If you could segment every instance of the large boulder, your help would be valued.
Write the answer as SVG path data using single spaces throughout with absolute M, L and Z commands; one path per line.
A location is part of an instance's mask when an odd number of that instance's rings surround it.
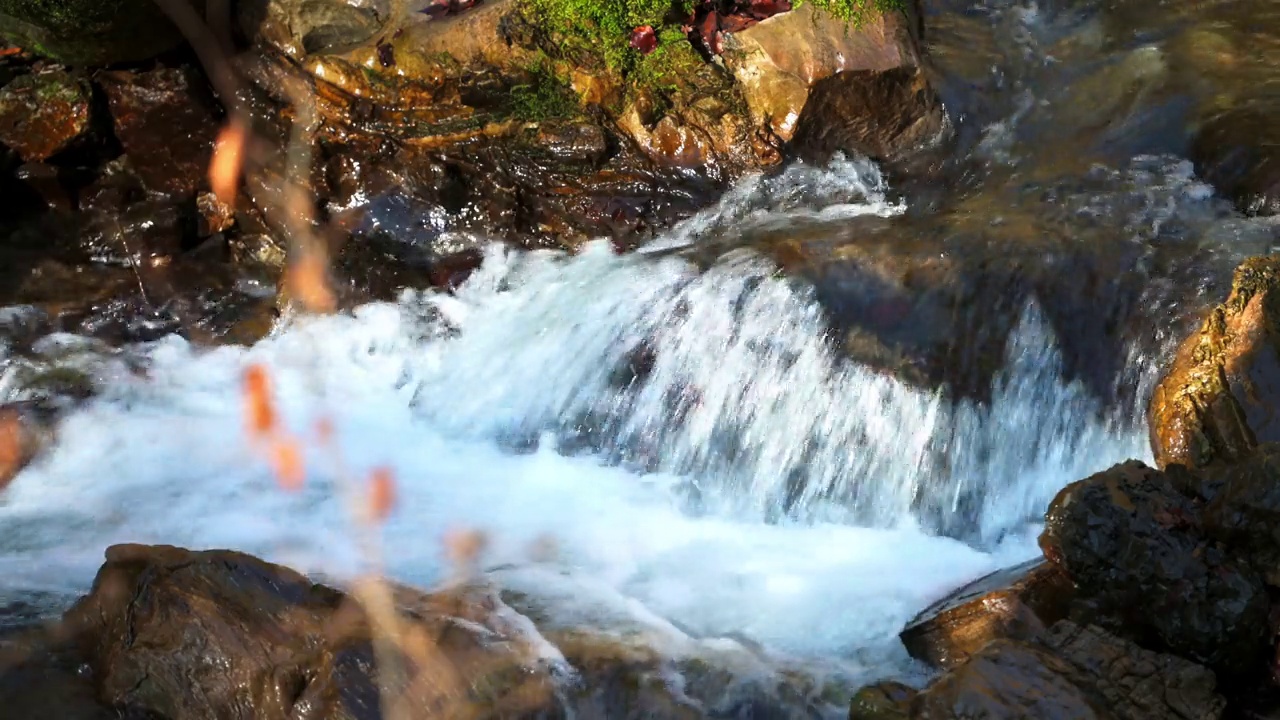
M 1280 444 L 1269 443 L 1261 446 L 1247 458 L 1217 473 L 1214 479 L 1219 486 L 1212 501 L 1205 510 L 1207 531 L 1228 544 L 1262 573 L 1270 587 L 1280 587 Z
M 1262 257 L 1248 260 L 1236 269 L 1232 290 L 1226 302 L 1210 311 L 1199 331 L 1182 343 L 1167 373 L 1152 395 L 1149 416 L 1152 446 L 1157 464 L 1163 467 L 1174 463 L 1197 468 L 1215 462 L 1232 463 L 1244 458 L 1258 443 L 1280 441 L 1280 420 L 1274 410 L 1280 403 L 1280 297 L 1277 286 L 1280 281 L 1280 258 Z
M 1096 628 L 1063 621 L 1054 626 L 1040 643 L 998 640 L 932 684 L 914 700 L 910 717 L 914 720 L 1091 720 L 1216 720 L 1222 717 L 1227 702 L 1217 693 L 1214 673 L 1179 657 L 1151 652 Z
M 386 683 L 391 696 L 426 711 L 479 712 L 483 717 L 523 713 L 554 705 L 552 671 L 536 641 L 493 594 L 469 588 L 427 596 L 402 588 L 390 599 L 402 631 L 393 646 L 376 645 L 367 615 L 350 597 L 289 570 L 239 553 L 219 551 L 195 552 L 170 547 L 118 546 L 111 548 L 89 594 L 65 615 L 66 630 L 74 637 L 87 664 L 100 701 L 129 715 L 163 717 L 173 720 L 216 717 L 267 720 L 299 717 L 369 719 L 382 717 L 381 683 Z M 399 657 L 399 672 L 389 674 L 377 658 Z
M 874 15 L 856 29 L 809 3 L 769 18 L 742 31 L 727 35 L 722 59 L 740 85 L 754 125 L 765 128 L 783 142 L 794 138 L 802 113 L 815 116 L 824 102 L 842 102 L 834 96 L 846 92 L 854 94 L 874 82 L 878 74 L 897 69 L 917 67 L 921 63 L 919 29 L 915 10 Z M 825 117 L 841 127 L 866 123 L 866 114 L 892 111 L 884 108 L 863 107 L 847 118 Z M 834 85 L 829 79 L 852 72 Z
M 1067 617 L 1073 590 L 1070 579 L 1060 570 L 1039 558 L 983 577 L 957 590 L 920 613 L 899 635 L 910 656 L 936 667 L 949 668 L 959 665 L 990 642 L 999 639 L 1030 640 L 1044 632 L 1046 628 Z
M 143 60 L 179 45 L 184 39 L 154 0 L 0 0 L 0 36 L 19 46 L 70 65 L 94 66 Z M 199 0 L 192 5 L 199 10 L 205 3 Z
M 1072 616 L 1080 616 L 1149 647 L 1173 653 L 1237 677 L 1262 671 L 1271 639 L 1258 629 L 1266 627 L 1271 606 L 1261 576 L 1203 533 L 1201 500 L 1184 495 L 1173 477 L 1132 460 L 1074 483 L 1060 492 L 1048 509 L 1040 544 L 1047 559 L 1066 574 L 1075 585 L 1079 596 Z

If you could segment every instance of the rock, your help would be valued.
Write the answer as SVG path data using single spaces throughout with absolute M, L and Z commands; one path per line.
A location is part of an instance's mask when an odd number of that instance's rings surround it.
M 950 668 L 963 662 L 990 642 L 997 639 L 1030 640 L 1040 635 L 1046 628 L 1067 617 L 1073 590 L 1070 580 L 1060 570 L 1040 558 L 983 577 L 963 587 L 919 614 L 899 635 L 911 656 L 935 667 Z
M 1238 266 L 1228 301 L 1210 311 L 1199 331 L 1181 344 L 1166 374 L 1152 394 L 1149 416 L 1153 451 L 1158 465 L 1164 467 L 1174 463 L 1198 468 L 1215 461 L 1227 463 L 1239 461 L 1260 442 L 1280 441 L 1280 422 L 1273 410 L 1280 402 L 1280 325 L 1279 258 L 1252 258 Z
M 73 647 L 69 647 L 56 634 L 45 631 L 38 624 L 13 632 L 0 633 L 0 704 L 5 708 L 6 716 L 19 720 L 39 718 L 56 718 L 68 720 L 113 720 L 120 717 L 119 713 L 97 701 L 91 680 L 79 672 L 82 659 Z
M 132 165 L 132 159 L 126 156 L 104 166 L 100 178 L 81 192 L 79 246 L 92 262 L 136 266 L 156 267 L 171 263 L 182 251 L 188 239 L 195 236 L 193 210 L 169 196 L 146 190 L 142 174 Z
M 179 45 L 184 39 L 153 0 L 0 0 L 0 36 L 20 47 L 73 66 L 92 66 L 141 61 Z M 204 0 L 197 0 L 193 5 L 198 12 L 203 10 Z
M 952 718 L 1003 720 L 1079 720 L 1092 718 L 1118 720 L 1216 720 L 1222 717 L 1227 702 L 1215 692 L 1216 680 L 1213 672 L 1175 656 L 1147 651 L 1096 628 L 1063 621 L 1052 627 L 1042 643 L 1028 643 L 1002 639 L 994 642 L 928 687 L 914 702 L 912 717 L 918 720 L 948 720 Z
M 1195 501 L 1180 494 L 1167 475 L 1133 460 L 1074 483 L 1059 493 L 1050 506 L 1040 544 L 1048 561 L 1068 575 L 1076 586 L 1080 605 L 1072 612 L 1152 648 L 1174 653 L 1233 676 L 1244 676 L 1261 671 L 1271 641 L 1259 628 L 1267 627 L 1270 604 L 1260 576 L 1202 535 L 1201 509 Z
M 915 689 L 895 681 L 883 681 L 860 689 L 855 695 L 850 706 L 849 720 L 908 720 L 912 703 L 919 692 Z
M 1264 575 L 1269 585 L 1280 588 L 1280 444 L 1268 443 L 1260 446 L 1248 457 L 1222 471 L 1219 478 L 1221 489 L 1205 511 L 1207 532 L 1226 543 Z
M 897 160 L 913 150 L 920 149 L 939 137 L 946 125 L 946 116 L 940 100 L 918 68 L 896 68 L 885 71 L 848 71 L 822 80 L 813 87 L 797 126 L 793 142 L 796 152 L 813 162 L 825 162 L 835 152 L 864 155 L 879 161 Z
M 0 90 L 0 142 L 12 148 L 27 162 L 43 161 L 71 146 L 89 131 L 91 119 L 91 92 L 88 82 L 84 78 L 56 68 L 50 71 L 21 75 Z
M 810 4 L 767 18 L 747 29 L 726 35 L 723 62 L 740 84 L 753 123 L 758 127 L 766 127 L 783 142 L 790 141 L 797 130 L 797 124 L 815 86 L 837 75 L 851 71 L 883 71 L 919 65 L 918 33 L 908 13 L 878 13 L 856 29 Z M 860 112 L 879 112 L 877 108 L 859 107 Z M 846 120 L 860 122 L 857 116 Z
M 196 205 L 199 216 L 199 226 L 198 233 L 201 238 L 224 232 L 232 227 L 235 223 L 235 210 L 219 200 L 213 192 L 203 192 L 196 197 Z
M 99 700 L 123 712 L 179 720 L 214 717 L 278 720 L 300 717 L 369 719 L 381 718 L 378 680 L 390 683 L 393 696 L 422 711 L 450 716 L 464 711 L 491 718 L 554 710 L 550 668 L 523 624 L 493 595 L 472 587 L 427 596 L 407 589 L 389 589 L 402 627 L 399 646 L 404 661 L 421 668 L 409 680 L 390 674 L 376 661 L 366 614 L 342 592 L 314 583 L 294 572 L 239 553 L 223 551 L 196 552 L 161 546 L 114 546 L 89 593 L 63 619 L 90 669 Z
M 161 68 L 145 72 L 107 71 L 97 73 L 96 78 L 106 94 L 116 134 L 130 162 L 148 190 L 178 196 L 190 196 L 199 188 L 207 185 L 207 171 L 218 126 L 218 111 L 202 78 L 191 68 Z
M 1193 141 L 1191 156 L 1198 174 L 1234 203 L 1243 212 L 1250 215 L 1274 215 L 1280 212 L 1280 134 L 1275 127 L 1273 110 L 1250 105 L 1220 113 L 1204 122 Z

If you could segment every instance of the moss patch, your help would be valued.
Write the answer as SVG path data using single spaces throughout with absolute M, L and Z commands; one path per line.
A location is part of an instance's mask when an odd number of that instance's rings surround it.
M 529 122 L 540 122 L 571 117 L 577 114 L 579 110 L 576 93 L 561 79 L 554 74 L 546 64 L 539 64 L 528 68 L 530 78 L 528 82 L 512 87 L 510 111 L 513 117 Z

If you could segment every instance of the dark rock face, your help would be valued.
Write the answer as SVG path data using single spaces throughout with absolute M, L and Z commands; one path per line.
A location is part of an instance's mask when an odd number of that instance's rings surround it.
M 884 71 L 853 71 L 839 73 L 816 83 L 800 117 L 793 143 L 799 155 L 815 162 L 823 162 L 834 153 L 861 154 L 880 161 L 896 159 L 938 137 L 945 125 L 946 117 L 940 99 L 928 84 L 920 68 L 903 67 Z
M 1233 200 L 1241 211 L 1253 215 L 1274 215 L 1280 213 L 1280 136 L 1275 127 L 1274 113 L 1251 107 L 1233 110 L 1213 117 L 1202 126 L 1193 144 L 1192 155 L 1197 173 L 1224 195 Z
M 1061 570 L 1040 560 L 1033 560 L 1018 566 L 993 573 L 963 587 L 919 614 L 899 635 L 912 657 L 936 667 L 954 668 L 995 639 L 1030 640 L 1042 634 L 1046 628 L 1067 617 L 1073 590 L 1070 580 Z
M 915 700 L 911 717 L 921 720 L 977 719 L 1076 720 L 1088 718 L 1123 720 L 1212 720 L 1222 717 L 1226 702 L 1215 691 L 1214 673 L 1181 658 L 1147 651 L 1096 628 L 1063 621 L 1053 626 L 1040 644 L 999 639 L 930 686 Z
M 1153 451 L 1159 465 L 1180 464 L 1195 468 L 1216 462 L 1233 463 L 1245 457 L 1258 443 L 1280 441 L 1280 421 L 1274 411 L 1280 402 L 1280 258 L 1253 258 L 1236 269 L 1232 291 L 1226 302 L 1210 311 L 1199 332 L 1185 340 L 1152 397 L 1149 416 Z
M 159 5 L 151 0 L 0 0 L 0 37 L 37 53 L 71 65 L 99 65 L 143 60 L 177 46 L 184 39 L 163 13 Z M 203 9 L 203 0 L 192 3 L 198 13 Z
M 1261 446 L 1245 460 L 1224 470 L 1220 475 L 1221 489 L 1205 511 L 1207 530 L 1237 550 L 1263 574 L 1268 584 L 1274 587 L 1280 586 L 1280 444 L 1269 443 Z
M 116 135 L 146 187 L 152 191 L 181 196 L 192 194 L 205 180 L 217 127 L 217 110 L 209 97 L 202 78 L 189 68 L 164 68 L 145 72 L 112 71 L 99 73 L 96 79 L 106 92 Z
M 53 70 L 20 76 L 0 90 L 0 142 L 15 150 L 26 162 L 43 161 L 69 147 L 89 130 L 91 113 L 91 95 L 89 85 L 85 79 L 62 70 Z
M 1133 460 L 1070 485 L 1055 498 L 1046 515 L 1046 527 L 1039 541 L 1049 561 L 1068 575 L 1077 587 L 1081 606 L 1077 612 L 1114 631 L 1152 647 L 1180 655 L 1227 673 L 1248 675 L 1262 669 L 1270 637 L 1258 629 L 1267 627 L 1269 601 L 1260 576 L 1201 533 L 1201 507 L 1178 491 L 1167 475 Z

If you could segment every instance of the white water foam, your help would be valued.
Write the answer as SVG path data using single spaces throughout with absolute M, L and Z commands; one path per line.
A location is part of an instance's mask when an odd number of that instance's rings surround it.
M 408 294 L 401 303 L 364 306 L 348 316 L 294 320 L 254 347 L 199 350 L 174 337 L 135 349 L 146 371 L 114 379 L 99 398 L 64 421 L 59 446 L 18 478 L 0 503 L 0 574 L 7 589 L 84 590 L 109 543 L 130 541 L 241 549 L 309 570 L 341 575 L 359 566 L 331 459 L 312 454 L 304 492 L 284 494 L 242 434 L 241 373 L 250 362 L 269 366 L 288 425 L 305 434 L 316 417 L 333 416 L 343 452 L 356 477 L 379 464 L 395 469 L 400 500 L 384 531 L 390 572 L 402 580 L 426 585 L 442 578 L 441 537 L 452 528 L 479 529 L 491 538 L 484 565 L 573 620 L 605 623 L 621 612 L 696 638 L 739 637 L 767 654 L 839 662 L 877 675 L 902 666 L 895 633 L 920 608 L 966 580 L 1034 554 L 1034 520 L 1057 489 L 1097 468 L 1146 452 L 1141 436 L 1108 419 L 1078 387 L 1061 383 L 1052 337 L 1031 307 L 1009 348 L 1010 363 L 989 407 L 960 405 L 839 360 L 827 344 L 821 310 L 806 286 L 782 277 L 760 258 L 737 253 L 704 273 L 674 257 L 615 256 L 601 243 L 572 256 L 493 250 L 480 271 L 454 296 Z M 939 518 L 959 522 L 987 551 L 924 531 Z M 618 375 L 640 344 L 653 357 L 642 380 Z M 529 547 L 552 538 L 560 550 L 552 559 L 532 560 Z M 570 457 L 553 446 L 570 442 L 581 452 Z M 503 448 L 525 438 L 523 454 Z

